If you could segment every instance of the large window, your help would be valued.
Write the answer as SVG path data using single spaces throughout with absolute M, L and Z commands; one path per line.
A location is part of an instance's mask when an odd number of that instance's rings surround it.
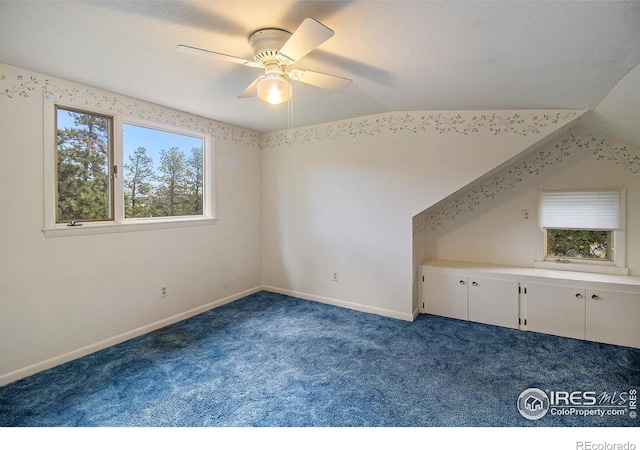
M 580 265 L 591 264 L 591 271 L 611 271 L 610 267 L 624 267 L 624 213 L 625 193 L 623 189 L 599 189 L 597 190 L 564 190 L 542 191 L 540 198 L 540 223 L 543 234 L 543 261 L 548 262 L 570 264 L 569 268 L 573 270 L 584 269 Z
M 151 226 L 199 224 L 213 219 L 213 186 L 211 162 L 213 156 L 209 136 L 200 133 L 148 123 L 124 117 L 58 105 L 54 105 L 51 117 L 45 120 L 48 134 L 55 136 L 51 145 L 45 147 L 45 234 L 86 234 L 89 230 L 115 228 L 126 226 Z

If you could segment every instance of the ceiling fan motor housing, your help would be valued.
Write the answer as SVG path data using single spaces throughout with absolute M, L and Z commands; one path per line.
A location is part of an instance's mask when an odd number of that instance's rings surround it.
M 291 33 L 281 29 L 268 28 L 256 31 L 250 36 L 249 41 L 254 54 L 254 60 L 264 66 L 271 64 L 280 64 L 282 57 L 279 58 L 279 51 L 287 41 L 291 35 Z

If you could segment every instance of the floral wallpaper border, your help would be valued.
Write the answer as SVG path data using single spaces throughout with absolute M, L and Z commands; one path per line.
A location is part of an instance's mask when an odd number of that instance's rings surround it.
M 11 98 L 28 98 L 40 91 L 45 99 L 63 102 L 80 106 L 84 105 L 101 111 L 118 113 L 157 123 L 201 132 L 213 135 L 219 140 L 242 144 L 252 147 L 257 147 L 260 143 L 260 133 L 247 130 L 230 125 L 171 109 L 113 94 L 108 94 L 95 89 L 73 85 L 69 87 L 64 86 L 65 82 L 55 82 L 50 79 L 32 75 L 15 75 L 15 81 L 10 81 L 6 74 L 0 72 L 0 96 Z M 1 87 L 4 82 L 14 83 L 3 89 Z
M 367 117 L 296 129 L 270 133 L 262 135 L 261 148 L 274 148 L 286 145 L 311 143 L 348 137 L 371 136 L 385 134 L 434 132 L 438 134 L 451 133 L 466 135 L 476 134 L 484 130 L 494 135 L 513 134 L 522 136 L 539 135 L 545 127 L 562 123 L 568 123 L 578 115 L 578 111 L 562 111 L 555 113 L 536 115 L 529 119 L 516 112 L 505 117 L 496 113 L 490 114 L 474 114 L 470 117 L 465 117 L 459 113 L 452 116 L 447 116 L 441 113 L 435 114 L 421 114 L 405 113 L 401 115 L 393 114 Z
M 640 155 L 626 147 L 610 143 L 604 138 L 599 138 L 586 131 L 571 133 L 556 143 L 552 150 L 542 151 L 509 167 L 493 177 L 468 190 L 430 213 L 426 212 L 414 217 L 413 228 L 414 237 L 430 230 L 434 231 L 447 222 L 452 222 L 460 215 L 474 210 L 484 201 L 496 198 L 500 192 L 514 188 L 526 179 L 538 175 L 547 167 L 561 163 L 574 152 L 584 150 L 590 151 L 597 160 L 611 162 L 634 174 L 640 173 Z
M 337 139 L 343 137 L 373 136 L 385 134 L 433 132 L 439 134 L 449 133 L 472 135 L 484 131 L 494 135 L 510 134 L 524 136 L 539 135 L 547 127 L 570 122 L 578 115 L 578 111 L 563 111 L 526 117 L 518 113 L 504 116 L 497 113 L 489 114 L 473 114 L 470 118 L 457 113 L 449 117 L 443 114 L 393 113 L 336 122 L 308 127 L 263 134 L 204 118 L 122 96 L 108 93 L 62 80 L 55 80 L 36 74 L 28 75 L 16 74 L 11 81 L 5 73 L 0 73 L 0 96 L 11 98 L 28 98 L 36 92 L 41 92 L 45 99 L 57 100 L 73 104 L 89 106 L 95 109 L 129 115 L 141 119 L 212 134 L 218 139 L 264 149 Z M 1 89 L 6 82 L 10 86 Z

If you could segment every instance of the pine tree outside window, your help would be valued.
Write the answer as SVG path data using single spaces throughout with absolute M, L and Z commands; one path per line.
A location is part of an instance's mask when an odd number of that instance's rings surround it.
M 56 108 L 57 140 L 56 151 L 57 159 L 57 206 L 56 223 L 69 223 L 83 221 L 98 221 L 113 220 L 113 125 L 111 117 L 68 109 Z
M 43 230 L 46 237 L 131 230 L 199 225 L 215 222 L 213 185 L 213 151 L 211 137 L 203 133 L 125 117 L 52 103 L 45 111 L 45 136 L 51 137 L 45 151 L 45 222 Z
M 123 128 L 124 172 L 124 218 L 174 217 L 179 216 L 203 216 L 203 138 L 126 123 Z

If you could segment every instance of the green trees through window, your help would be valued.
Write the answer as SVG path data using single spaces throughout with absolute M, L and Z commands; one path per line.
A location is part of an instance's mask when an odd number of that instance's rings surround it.
M 551 257 L 566 258 L 579 258 L 599 260 L 611 260 L 610 248 L 611 236 L 611 231 L 591 230 L 571 230 L 547 229 L 547 256 Z
M 197 215 L 203 215 L 203 139 L 130 124 L 124 124 L 124 200 L 125 218 L 165 217 Z
M 112 147 L 112 119 L 108 117 L 58 109 L 57 149 L 57 222 L 104 220 L 112 220 L 112 202 L 113 190 L 110 181 L 113 152 Z
M 56 111 L 57 131 L 57 222 L 105 221 L 114 219 L 114 192 L 120 192 L 124 211 L 119 216 L 126 218 L 143 218 L 203 215 L 204 205 L 203 149 L 204 143 L 202 138 L 127 123 L 123 125 L 122 162 L 123 170 L 118 171 L 118 164 L 114 156 L 114 119 L 108 116 L 57 107 Z M 115 182 L 122 175 L 122 186 L 117 191 Z

